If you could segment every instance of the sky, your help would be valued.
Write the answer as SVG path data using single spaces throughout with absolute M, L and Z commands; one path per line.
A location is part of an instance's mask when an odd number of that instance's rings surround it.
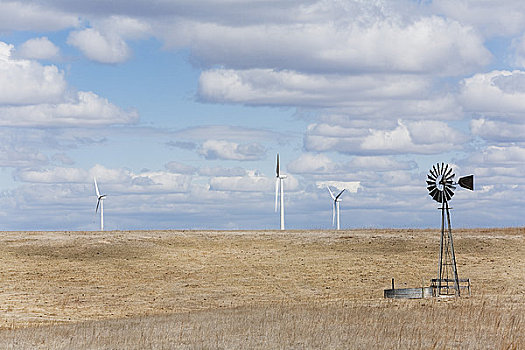
M 475 175 L 475 191 L 457 188 L 451 202 L 453 227 L 495 227 L 524 226 L 525 184 L 525 2 L 510 0 L 437 0 L 433 1 L 385 0 L 110 0 L 0 0 L 0 230 L 97 230 L 99 226 L 93 176 L 106 198 L 104 204 L 106 230 L 157 229 L 278 229 L 280 216 L 274 210 L 276 153 L 280 154 L 281 172 L 285 174 L 285 224 L 288 229 L 332 229 L 332 202 L 327 187 L 337 190 L 347 189 L 341 198 L 341 228 L 431 228 L 440 226 L 439 206 L 427 193 L 426 176 L 434 163 L 450 163 L 457 177 Z

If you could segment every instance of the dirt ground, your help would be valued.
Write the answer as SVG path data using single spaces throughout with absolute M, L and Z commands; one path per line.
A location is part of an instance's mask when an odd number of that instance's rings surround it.
M 152 315 L 170 314 L 187 311 L 249 306 L 275 302 L 303 303 L 345 300 L 349 301 L 362 300 L 366 302 L 383 299 L 383 290 L 390 287 L 393 277 L 397 287 L 418 287 L 436 277 L 439 245 L 439 230 L 368 230 L 327 231 L 121 231 L 99 232 L 0 232 L 0 328 L 17 328 L 36 324 L 61 323 Z M 503 294 L 525 302 L 525 228 L 457 230 L 453 231 L 459 277 L 471 279 L 473 296 L 496 297 Z

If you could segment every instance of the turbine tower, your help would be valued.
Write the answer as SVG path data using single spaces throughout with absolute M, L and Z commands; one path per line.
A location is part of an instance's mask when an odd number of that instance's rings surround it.
M 332 220 L 332 227 L 334 224 L 334 222 L 337 215 L 337 230 L 340 230 L 340 196 L 344 193 L 345 189 L 339 192 L 340 193 L 336 196 L 335 197 L 329 186 L 327 186 L 328 192 L 329 190 L 330 195 L 334 202 L 333 201 Z
M 280 169 L 279 154 L 277 154 L 276 178 L 275 195 L 275 212 L 277 212 L 278 203 L 278 199 L 280 196 L 280 230 L 284 230 L 284 196 L 283 181 L 287 176 L 283 174 L 281 174 Z M 280 190 L 280 195 L 279 192 L 279 188 Z
M 104 226 L 103 207 L 103 202 L 106 196 L 105 194 L 103 195 L 100 194 L 96 179 L 94 176 L 94 182 L 97 199 L 96 213 L 97 211 L 98 213 L 98 209 L 100 206 L 100 231 L 102 231 L 104 230 Z

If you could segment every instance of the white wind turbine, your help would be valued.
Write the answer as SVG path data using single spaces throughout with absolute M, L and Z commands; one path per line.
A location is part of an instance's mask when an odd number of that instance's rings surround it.
M 98 213 L 98 209 L 100 206 L 100 230 L 102 231 L 104 230 L 104 226 L 103 207 L 103 203 L 106 196 L 105 194 L 103 195 L 100 194 L 96 179 L 94 176 L 94 182 L 97 199 L 96 213 L 97 211 Z
M 279 192 L 279 187 L 280 189 L 280 230 L 284 230 L 284 196 L 283 181 L 287 176 L 281 173 L 280 171 L 279 154 L 277 154 L 276 178 L 275 195 L 275 212 L 277 212 Z
M 330 195 L 334 202 L 333 201 L 332 220 L 332 225 L 334 225 L 334 222 L 337 215 L 337 230 L 340 230 L 340 204 L 339 206 L 340 201 L 340 197 L 345 190 L 344 188 L 337 196 L 334 196 L 334 195 L 329 186 L 327 186 Z

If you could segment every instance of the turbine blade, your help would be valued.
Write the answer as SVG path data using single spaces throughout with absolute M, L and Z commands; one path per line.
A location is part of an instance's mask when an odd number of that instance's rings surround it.
M 96 212 L 98 212 L 99 204 L 100 206 L 100 199 L 99 197 L 97 201 Z
M 100 197 L 100 195 L 96 179 L 94 176 L 94 183 L 97 197 Z
M 279 177 L 280 175 L 280 166 L 279 157 L 279 153 L 277 153 L 277 159 L 276 172 L 276 176 Z
M 336 197 L 335 200 L 337 200 L 342 194 L 345 190 L 344 188 Z
M 333 193 L 329 187 L 328 185 L 327 188 L 330 194 L 331 198 L 335 200 L 335 197 Z

